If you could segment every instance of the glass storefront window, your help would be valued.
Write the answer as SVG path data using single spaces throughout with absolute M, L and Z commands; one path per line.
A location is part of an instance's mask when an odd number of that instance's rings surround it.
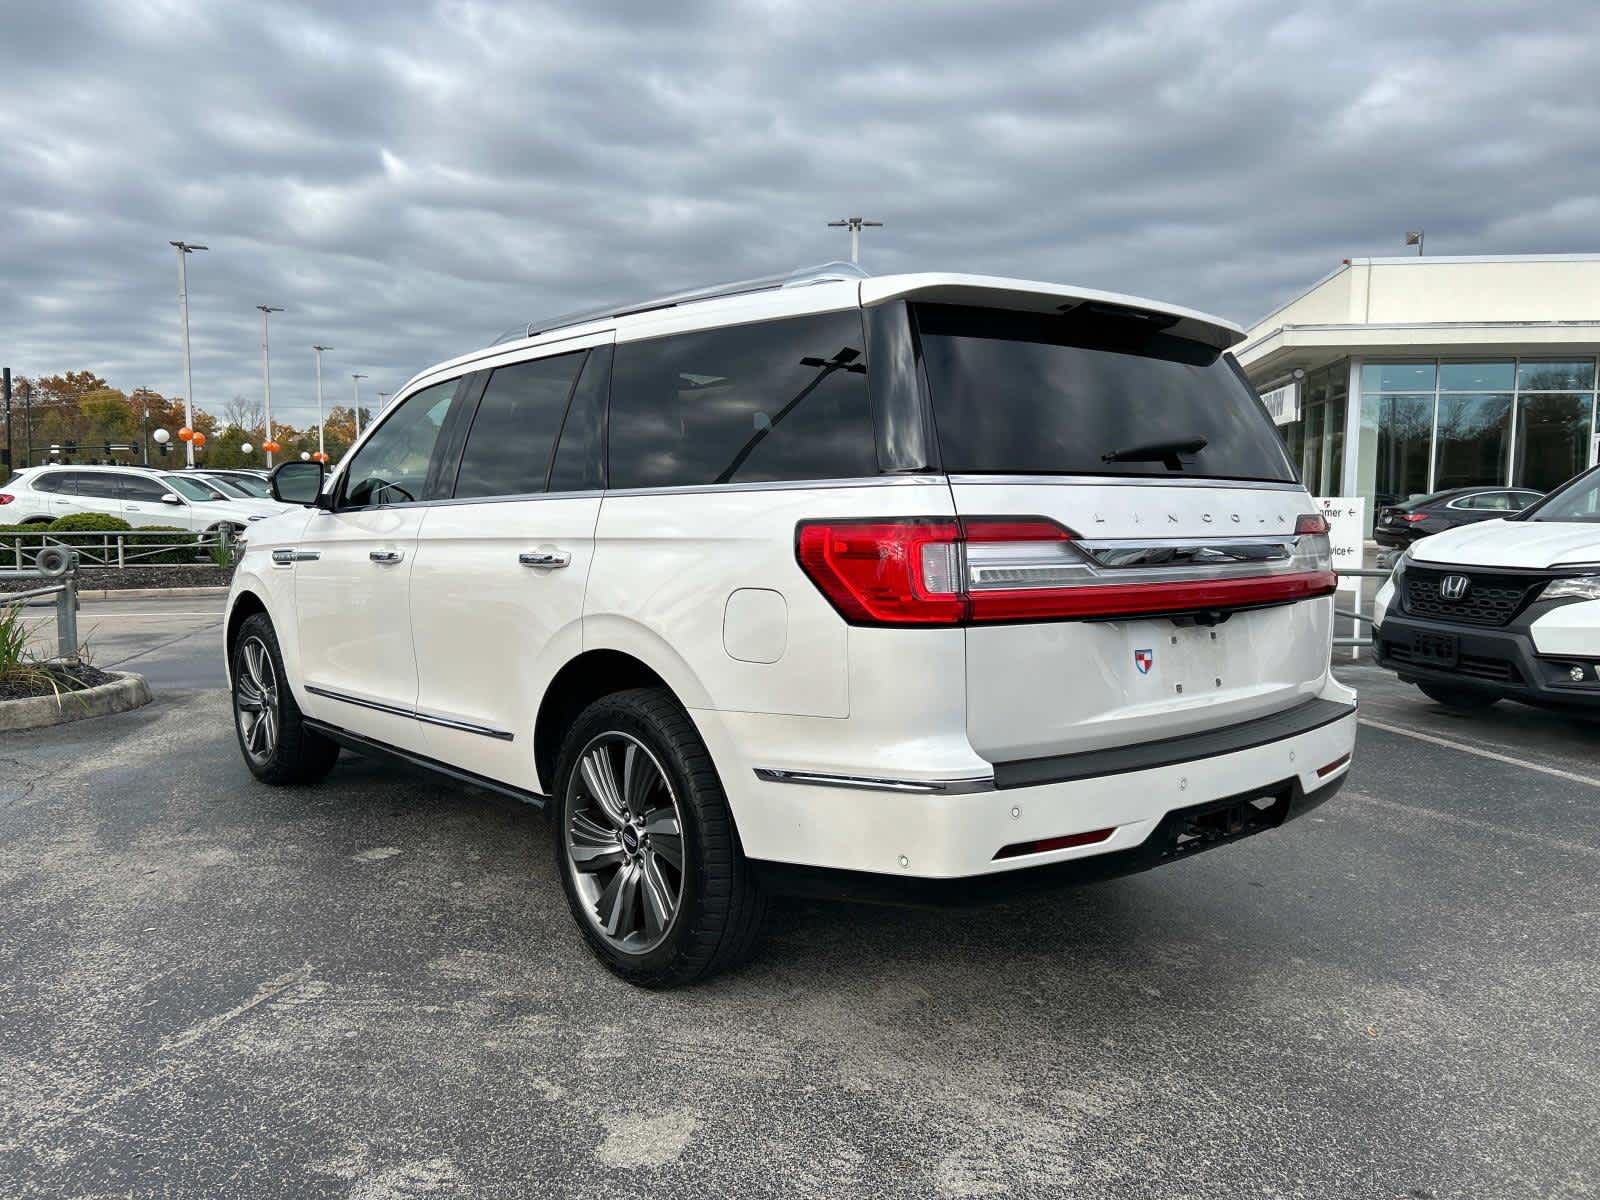
M 1361 376 L 1361 389 L 1364 395 L 1379 392 L 1432 392 L 1435 388 L 1435 364 L 1430 361 L 1407 363 L 1375 363 L 1363 365 Z
M 1524 360 L 1520 363 L 1518 388 L 1522 391 L 1542 391 L 1593 390 L 1595 383 L 1595 361 L 1591 359 L 1586 361 L 1545 362 Z
M 1592 434 L 1593 404 L 1590 393 L 1574 394 L 1524 394 L 1519 397 L 1516 431 L 1516 450 L 1512 481 L 1514 485 L 1549 491 L 1588 467 Z
M 1435 395 L 1427 394 L 1363 395 L 1363 443 L 1367 442 L 1369 428 L 1375 435 L 1373 508 L 1399 503 L 1428 491 L 1428 471 Z
M 1437 491 L 1460 487 L 1502 483 L 1505 477 L 1509 443 L 1512 397 L 1509 393 L 1443 395 L 1439 396 L 1436 459 L 1433 488 Z
M 1486 392 L 1512 391 L 1516 372 L 1514 362 L 1494 362 L 1442 363 L 1439 370 L 1439 391 Z

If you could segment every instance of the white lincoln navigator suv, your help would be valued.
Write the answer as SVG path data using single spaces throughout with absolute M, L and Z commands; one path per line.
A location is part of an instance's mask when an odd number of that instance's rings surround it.
M 1354 694 L 1329 675 L 1333 578 L 1325 527 L 1228 348 L 1244 336 L 1236 327 L 1185 309 L 1052 284 L 938 273 L 876 277 L 837 266 L 540 324 L 419 374 L 326 479 L 318 463 L 288 463 L 273 478 L 275 496 L 306 507 L 251 527 L 229 600 L 226 634 L 237 733 L 249 769 L 269 783 L 322 778 L 342 748 L 385 754 L 551 808 L 555 863 L 582 935 L 611 970 L 640 985 L 678 984 L 730 965 L 749 949 L 773 890 L 969 898 L 1009 885 L 1101 878 L 1155 866 L 1279 825 L 1329 798 L 1348 771 L 1355 735 Z

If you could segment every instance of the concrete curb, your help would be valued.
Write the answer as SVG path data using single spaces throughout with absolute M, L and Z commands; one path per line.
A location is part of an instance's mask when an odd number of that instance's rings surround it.
M 151 702 L 152 696 L 144 676 L 129 672 L 118 672 L 115 681 L 85 690 L 54 696 L 32 697 L 0 701 L 0 732 L 15 732 L 42 728 L 130 710 Z
M 226 586 L 190 586 L 188 587 L 112 589 L 92 589 L 80 588 L 78 595 L 83 600 L 149 599 L 174 598 L 225 598 L 231 589 Z

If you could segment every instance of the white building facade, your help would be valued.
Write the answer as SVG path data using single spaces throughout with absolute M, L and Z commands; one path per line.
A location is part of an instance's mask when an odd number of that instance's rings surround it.
M 1369 524 L 1377 507 L 1433 491 L 1468 485 L 1511 485 L 1548 490 L 1600 460 L 1596 404 L 1597 358 L 1600 354 L 1600 254 L 1352 259 L 1255 325 L 1234 353 L 1276 420 L 1312 494 L 1366 497 Z

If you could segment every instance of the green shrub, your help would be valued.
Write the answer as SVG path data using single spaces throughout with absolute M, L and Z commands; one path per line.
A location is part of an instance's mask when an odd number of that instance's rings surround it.
M 177 527 L 159 526 L 142 526 L 124 536 L 125 561 L 135 564 L 194 564 L 198 557 L 199 535 Z M 142 553 L 140 543 L 150 543 L 173 547 L 152 553 Z
M 121 532 L 130 530 L 134 527 L 123 519 L 106 514 L 94 513 L 67 514 L 49 523 L 48 530 L 53 533 L 78 532 Z

